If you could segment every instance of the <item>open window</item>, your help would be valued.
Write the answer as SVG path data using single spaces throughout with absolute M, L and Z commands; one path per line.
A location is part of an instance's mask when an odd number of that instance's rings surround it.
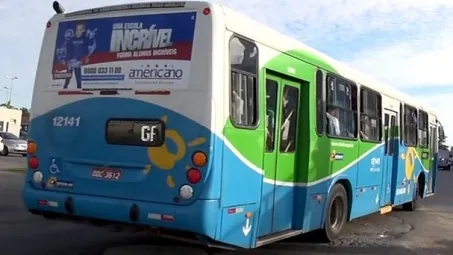
M 381 115 L 382 111 L 382 102 L 381 95 L 378 93 L 369 89 L 362 87 L 360 95 L 361 95 L 360 114 L 360 134 L 361 140 L 367 141 L 380 142 L 382 139 L 382 119 Z
M 418 132 L 419 146 L 424 148 L 428 148 L 429 146 L 429 137 L 428 130 L 429 126 L 428 119 L 428 115 L 425 111 L 419 110 L 418 123 Z
M 326 120 L 326 131 L 328 136 L 351 139 L 357 139 L 357 86 L 351 82 L 329 75 L 328 74 L 326 84 L 327 99 Z
M 233 125 L 244 128 L 252 128 L 256 126 L 258 122 L 258 96 L 257 85 L 258 63 L 258 50 L 256 44 L 249 40 L 237 36 L 233 36 L 230 41 L 229 49 L 230 55 L 230 75 L 231 103 L 230 114 Z
M 406 146 L 411 147 L 416 147 L 417 145 L 417 139 L 418 135 L 417 131 L 418 117 L 418 113 L 416 108 L 408 105 L 404 105 L 404 142 Z

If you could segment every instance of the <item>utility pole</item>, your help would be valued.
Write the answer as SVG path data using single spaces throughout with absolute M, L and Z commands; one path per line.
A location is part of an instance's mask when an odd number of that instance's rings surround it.
M 10 105 L 11 105 L 12 92 L 13 88 L 13 81 L 18 79 L 18 77 L 16 76 L 4 76 L 5 79 L 10 79 L 9 89 L 8 87 L 4 87 L 8 90 L 7 99 L 7 104 Z

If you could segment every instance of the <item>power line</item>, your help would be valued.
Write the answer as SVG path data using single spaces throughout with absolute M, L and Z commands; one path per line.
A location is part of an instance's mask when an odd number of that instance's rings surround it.
M 28 99 L 32 99 L 31 98 L 30 96 L 26 96 L 13 92 L 11 94 L 16 96 L 19 97 Z M 0 88 L 1 91 L 5 92 L 9 92 L 8 89 L 2 88 Z

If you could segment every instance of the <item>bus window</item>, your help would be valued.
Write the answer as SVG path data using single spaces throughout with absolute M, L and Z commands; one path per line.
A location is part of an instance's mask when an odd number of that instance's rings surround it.
M 324 115 L 325 113 L 324 96 L 323 75 L 322 71 L 321 70 L 317 70 L 316 75 L 316 99 L 317 109 L 316 107 L 317 113 L 316 111 L 317 119 L 317 131 L 318 135 L 322 135 L 324 134 L 325 124 L 324 125 L 325 119 Z
M 404 141 L 407 147 L 413 147 L 417 146 L 417 109 L 408 105 L 404 105 Z
M 362 87 L 361 90 L 360 120 L 360 136 L 362 140 L 372 141 L 376 142 L 380 142 L 382 134 L 381 129 L 381 122 L 382 124 L 381 115 L 381 97 L 379 93 L 374 92 Z
M 267 126 L 266 124 L 267 129 L 266 150 L 268 152 L 273 152 L 275 144 L 275 130 L 277 105 L 278 87 L 278 83 L 275 81 L 267 78 L 266 83 L 266 116 Z
M 357 87 L 351 83 L 328 75 L 326 84 L 327 88 L 327 109 L 326 113 L 327 121 L 327 134 L 330 136 L 354 139 L 357 137 L 357 123 L 356 119 L 357 113 Z
M 230 58 L 231 78 L 230 82 L 231 88 L 231 113 L 230 113 L 233 124 L 239 127 L 252 127 L 256 126 L 258 119 L 257 94 L 257 88 L 258 50 L 255 44 L 245 39 L 234 36 L 230 41 Z
M 419 146 L 424 148 L 428 148 L 429 144 L 428 135 L 428 114 L 425 112 L 421 110 L 419 111 L 418 126 L 418 132 Z
M 299 89 L 291 86 L 285 85 L 283 93 L 282 106 L 282 115 L 281 134 L 280 151 L 288 153 L 290 152 L 294 152 L 296 148 L 296 135 L 298 108 Z

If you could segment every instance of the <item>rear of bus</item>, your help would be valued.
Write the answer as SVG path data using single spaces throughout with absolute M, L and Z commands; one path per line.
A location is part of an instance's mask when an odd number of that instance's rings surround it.
M 163 2 L 109 7 L 56 15 L 48 22 L 41 51 L 32 101 L 32 118 L 30 127 L 28 165 L 23 197 L 27 209 L 36 214 L 59 217 L 78 217 L 189 231 L 214 238 L 217 227 L 220 192 L 220 173 L 216 170 L 217 160 L 216 143 L 215 102 L 213 98 L 213 80 L 223 80 L 210 68 L 215 65 L 222 69 L 221 63 L 213 55 L 213 26 L 214 7 L 202 2 L 164 4 Z

